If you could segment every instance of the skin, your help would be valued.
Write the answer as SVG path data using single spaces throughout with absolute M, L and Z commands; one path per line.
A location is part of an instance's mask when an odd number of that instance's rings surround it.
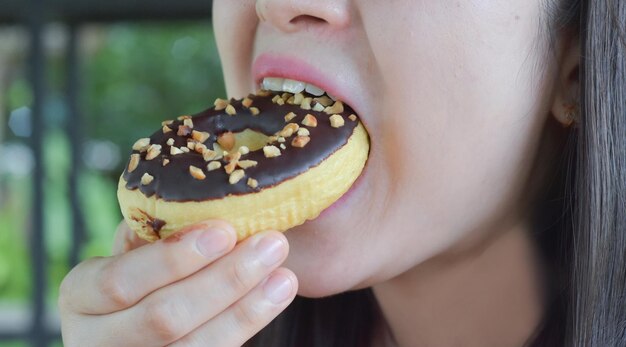
M 282 234 L 271 232 L 256 235 L 235 247 L 233 230 L 226 222 L 210 221 L 183 231 L 175 242 L 140 243 L 123 224 L 118 233 L 114 256 L 85 261 L 72 271 L 63 282 L 60 300 L 65 345 L 134 345 L 229 346 L 242 344 L 281 312 L 297 294 L 315 298 L 372 285 L 385 319 L 377 345 L 520 346 L 532 335 L 543 314 L 540 264 L 531 238 L 528 215 L 537 191 L 541 191 L 550 156 L 558 152 L 563 129 L 554 124 L 567 123 L 563 106 L 576 87 L 577 47 L 574 41 L 560 40 L 552 53 L 542 20 L 546 15 L 540 0 L 483 1 L 265 0 L 215 0 L 214 21 L 229 96 L 240 97 L 257 88 L 251 68 L 255 58 L 263 54 L 287 55 L 305 61 L 328 76 L 359 114 L 370 134 L 372 145 L 367 168 L 353 191 L 319 218 Z M 197 241 L 203 235 L 212 235 L 212 244 L 224 243 L 223 250 L 202 257 Z M 271 264 L 260 261 L 256 245 L 274 240 Z M 279 290 L 271 292 L 269 282 Z

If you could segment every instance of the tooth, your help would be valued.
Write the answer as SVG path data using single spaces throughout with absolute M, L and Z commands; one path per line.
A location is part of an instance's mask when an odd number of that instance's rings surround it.
M 273 78 L 267 77 L 263 79 L 262 85 L 263 89 L 267 90 L 276 91 L 282 91 L 283 83 L 284 79 L 280 78 Z
M 283 91 L 288 92 L 295 94 L 302 92 L 305 88 L 305 83 L 303 82 L 298 81 L 289 79 L 285 79 L 283 82 L 282 89 Z
M 324 94 L 326 92 L 320 88 L 316 86 L 311 84 L 307 84 L 305 90 L 309 93 L 316 96 L 320 96 Z

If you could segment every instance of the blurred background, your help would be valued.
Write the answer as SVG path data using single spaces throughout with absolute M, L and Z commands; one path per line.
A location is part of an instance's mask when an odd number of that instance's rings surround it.
M 82 259 L 109 254 L 114 231 L 121 218 L 116 197 L 116 185 L 134 140 L 153 132 L 162 120 L 185 114 L 193 114 L 209 106 L 217 96 L 224 96 L 224 88 L 210 20 L 211 0 L 0 0 L 0 346 L 61 346 L 56 298 L 61 280 L 73 265 Z

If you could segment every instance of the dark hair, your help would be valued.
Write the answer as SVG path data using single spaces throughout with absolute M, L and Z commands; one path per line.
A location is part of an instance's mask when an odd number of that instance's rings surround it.
M 551 294 L 544 322 L 528 345 L 538 346 L 626 346 L 626 0 L 548 0 L 551 4 L 551 26 L 555 33 L 566 32 L 575 35 L 580 39 L 582 49 L 579 69 L 580 91 L 580 115 L 576 126 L 569 130 L 568 139 L 557 166 L 557 176 L 550 183 L 537 205 L 534 217 L 537 242 L 546 262 Z M 248 342 L 245 346 L 312 347 L 369 347 L 373 332 L 382 324 L 381 314 L 371 290 L 365 289 L 321 299 L 296 298 L 293 304 L 267 327 Z

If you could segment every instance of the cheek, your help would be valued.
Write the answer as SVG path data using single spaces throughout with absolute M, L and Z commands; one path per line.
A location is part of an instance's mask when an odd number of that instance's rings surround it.
M 377 29 L 368 32 L 373 58 L 382 72 L 376 81 L 381 97 L 373 112 L 380 116 L 371 122 L 376 128 L 367 187 L 371 197 L 356 204 L 351 220 L 327 227 L 336 230 L 332 240 L 340 245 L 322 249 L 306 264 L 298 263 L 296 268 L 312 270 L 311 263 L 326 270 L 323 275 L 312 275 L 310 271 L 301 271 L 306 288 L 317 294 L 371 284 L 388 279 L 464 241 L 481 240 L 489 232 L 524 213 L 522 204 L 548 110 L 554 66 L 536 66 L 535 62 L 542 58 L 544 44 L 537 35 L 539 28 L 539 5 L 513 1 L 521 7 L 512 11 L 509 5 L 501 4 L 502 8 L 475 8 L 476 14 L 463 8 L 452 10 L 438 2 L 429 2 L 429 10 L 411 18 L 397 17 L 382 28 L 367 23 L 380 23 L 383 10 L 367 12 L 373 15 L 363 17 L 364 26 Z
M 520 200 L 534 157 L 547 111 L 547 99 L 542 95 L 547 82 L 534 62 L 540 57 L 542 45 L 538 36 L 540 11 L 537 3 L 514 1 L 504 4 L 493 1 L 464 3 L 461 8 L 440 3 L 417 5 L 413 16 L 399 19 L 372 36 L 372 48 L 381 67 L 385 98 L 380 113 L 385 115 L 382 134 L 385 142 L 389 167 L 393 169 L 395 187 L 406 215 L 423 210 L 425 228 L 435 228 L 440 235 L 461 234 L 484 228 L 514 206 Z M 550 76 L 550 67 L 545 75 Z

